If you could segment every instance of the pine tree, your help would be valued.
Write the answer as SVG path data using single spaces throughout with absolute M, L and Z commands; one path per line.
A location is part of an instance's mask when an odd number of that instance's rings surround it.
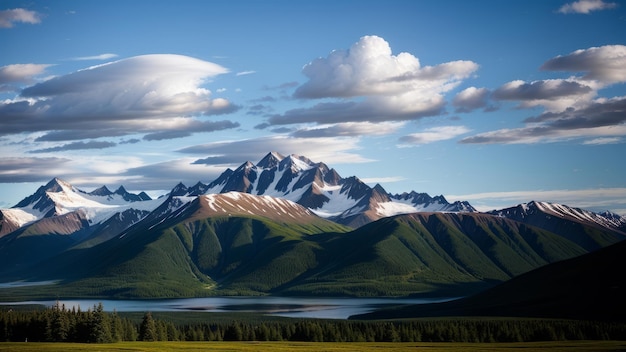
M 144 313 L 144 316 L 141 325 L 140 324 L 139 339 L 142 341 L 158 341 L 157 329 L 156 324 L 150 312 Z
M 108 343 L 112 342 L 111 330 L 111 326 L 110 322 L 109 317 L 104 311 L 102 303 L 99 303 L 98 306 L 94 306 L 94 310 L 91 316 L 90 325 L 90 336 L 89 341 L 97 343 Z

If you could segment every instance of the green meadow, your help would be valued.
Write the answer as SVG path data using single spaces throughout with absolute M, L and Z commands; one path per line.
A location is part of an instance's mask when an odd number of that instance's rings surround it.
M 85 351 L 149 351 L 153 352 L 166 351 L 270 351 L 276 352 L 287 351 L 313 351 L 317 352 L 328 351 L 412 351 L 425 351 L 429 352 L 450 351 L 534 351 L 538 352 L 545 351 L 555 352 L 568 351 L 622 351 L 626 349 L 626 341 L 561 341 L 555 342 L 499 343 L 360 343 L 302 342 L 122 342 L 111 344 L 52 343 L 38 343 L 12 342 L 0 343 L 0 351 L 23 352 L 68 351 L 74 352 Z

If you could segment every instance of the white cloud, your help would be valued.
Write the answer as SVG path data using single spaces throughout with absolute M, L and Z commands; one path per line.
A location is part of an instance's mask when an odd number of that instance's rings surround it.
M 36 24 L 41 22 L 40 16 L 37 12 L 20 8 L 13 9 L 0 11 L 0 28 L 12 28 L 16 22 L 28 23 L 31 24 Z
M 464 126 L 440 126 L 427 129 L 422 132 L 407 135 L 400 138 L 400 142 L 405 145 L 415 145 L 426 144 L 446 140 L 452 139 L 466 133 L 470 132 L 471 130 Z
M 452 104 L 456 108 L 455 112 L 470 112 L 474 110 L 482 108 L 485 109 L 493 109 L 493 107 L 489 107 L 489 103 L 488 101 L 490 93 L 488 89 L 484 88 L 469 87 L 463 90 L 456 95 L 453 99 Z
M 249 70 L 251 71 L 246 71 L 238 72 L 237 71 L 236 76 L 240 76 L 252 74 L 256 73 L 256 71 L 255 71 Z
M 72 60 L 77 61 L 101 60 L 107 60 L 112 59 L 118 57 L 118 55 L 117 54 L 109 53 L 104 53 L 106 54 L 102 54 L 93 56 L 88 56 L 78 57 L 72 58 Z
M 318 137 L 334 137 L 357 136 L 365 136 L 363 135 L 376 136 L 387 135 L 395 132 L 406 124 L 402 122 L 385 122 L 381 123 L 359 122 L 345 122 L 347 123 L 342 123 L 318 126 L 317 127 L 300 129 L 291 133 L 293 137 L 305 138 Z
M 566 14 L 573 13 L 584 14 L 588 14 L 593 11 L 597 11 L 602 10 L 616 8 L 618 3 L 609 2 L 605 2 L 602 0 L 581 0 L 570 3 L 564 5 L 559 8 L 558 12 Z
M 44 73 L 46 69 L 53 65 L 47 64 L 34 64 L 31 63 L 27 64 L 13 64 L 0 67 L 0 91 L 16 90 L 20 87 L 10 85 L 17 85 L 33 83 L 35 77 Z
M 549 80 L 534 81 L 529 83 L 521 80 L 517 80 L 506 83 L 494 91 L 492 95 L 495 100 L 509 100 L 520 101 L 520 108 L 528 108 L 536 106 L 542 106 L 551 111 L 562 111 L 567 108 L 584 106 L 588 105 L 596 94 L 596 90 L 588 85 L 572 80 L 553 79 Z
M 626 136 L 626 97 L 618 97 L 610 99 L 598 99 L 585 108 L 577 109 L 572 108 L 559 112 L 546 112 L 536 117 L 525 119 L 527 124 L 524 128 L 495 130 L 464 138 L 460 143 L 475 144 L 527 144 L 585 138 L 609 138 Z
M 584 141 L 583 144 L 588 145 L 595 145 L 616 144 L 621 143 L 623 142 L 622 138 L 618 137 L 600 137 L 602 138 L 597 138 L 590 140 Z
M 364 178 L 360 178 L 361 181 L 367 184 L 386 183 L 390 183 L 401 182 L 406 180 L 406 178 L 401 176 L 392 176 L 388 177 L 378 177 Z
M 23 89 L 21 97 L 13 101 L 0 103 L 0 114 L 4 117 L 0 124 L 0 134 L 43 131 L 55 135 L 63 135 L 67 139 L 82 139 L 81 134 L 88 130 L 92 138 L 104 136 L 117 136 L 147 132 L 154 133 L 175 130 L 180 132 L 182 124 L 193 127 L 204 122 L 196 121 L 192 116 L 219 114 L 230 112 L 238 108 L 225 99 L 211 99 L 211 91 L 201 86 L 211 78 L 229 71 L 225 68 L 216 64 L 185 56 L 164 54 L 139 56 L 95 66 L 69 74 L 56 77 Z M 71 137 L 76 132 L 76 138 Z
M 577 50 L 567 55 L 562 56 L 558 56 L 547 61 L 541 66 L 541 70 L 556 71 L 581 72 L 587 73 L 580 79 L 585 80 L 597 80 L 601 85 L 606 85 L 615 83 L 626 82 L 626 45 L 606 45 L 608 46 L 594 47 Z
M 460 143 L 474 143 L 483 144 L 502 143 L 506 144 L 550 142 L 577 139 L 592 139 L 582 144 L 591 145 L 605 143 L 615 143 L 616 139 L 626 136 L 626 96 L 609 98 L 597 98 L 600 90 L 612 84 L 626 82 L 626 45 L 611 45 L 578 50 L 563 56 L 558 56 L 547 61 L 540 69 L 550 71 L 560 71 L 583 72 L 581 77 L 573 76 L 567 79 L 557 79 L 528 82 L 519 80 L 508 82 L 492 92 L 492 99 L 519 101 L 519 107 L 525 108 L 543 106 L 546 110 L 538 116 L 528 118 L 524 120 L 526 126 L 521 128 L 495 130 L 464 138 Z
M 376 36 L 365 36 L 347 50 L 335 50 L 326 57 L 313 60 L 303 68 L 303 73 L 309 80 L 295 90 L 294 98 L 315 99 L 327 98 L 333 100 L 320 103 L 308 108 L 289 110 L 285 114 L 272 116 L 269 121 L 272 124 L 285 124 L 315 122 L 319 124 L 358 121 L 399 121 L 440 114 L 445 104 L 443 94 L 454 88 L 462 81 L 478 69 L 478 65 L 470 61 L 454 61 L 432 66 L 422 66 L 417 58 L 409 53 L 392 54 L 390 46 L 383 38 Z

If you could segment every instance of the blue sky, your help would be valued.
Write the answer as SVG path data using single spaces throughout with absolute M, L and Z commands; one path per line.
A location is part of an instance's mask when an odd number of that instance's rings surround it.
M 2 1 L 0 14 L 0 207 L 10 207 L 55 176 L 88 191 L 103 185 L 146 191 L 157 196 L 181 181 L 189 185 L 211 181 L 228 167 L 235 167 L 248 160 L 257 163 L 268 151 L 303 155 L 334 167 L 344 177 L 355 175 L 372 185 L 379 183 L 390 193 L 414 191 L 445 195 L 449 201 L 467 200 L 482 211 L 534 200 L 551 201 L 594 210 L 610 210 L 626 215 L 626 3 L 611 0 L 549 1 L 334 1 Z

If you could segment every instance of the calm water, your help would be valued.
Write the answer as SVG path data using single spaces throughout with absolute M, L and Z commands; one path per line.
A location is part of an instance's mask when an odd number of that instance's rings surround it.
M 171 299 L 165 300 L 59 300 L 68 309 L 75 307 L 84 310 L 91 308 L 101 302 L 106 311 L 132 312 L 180 311 L 227 312 L 254 312 L 264 314 L 287 317 L 345 319 L 352 315 L 370 312 L 378 308 L 390 305 L 407 304 L 420 304 L 444 301 L 449 299 L 405 299 L 383 298 L 330 298 L 272 297 L 211 297 L 206 298 Z M 42 304 L 50 307 L 57 301 L 24 301 L 22 302 L 0 303 L 4 305 L 11 304 Z

